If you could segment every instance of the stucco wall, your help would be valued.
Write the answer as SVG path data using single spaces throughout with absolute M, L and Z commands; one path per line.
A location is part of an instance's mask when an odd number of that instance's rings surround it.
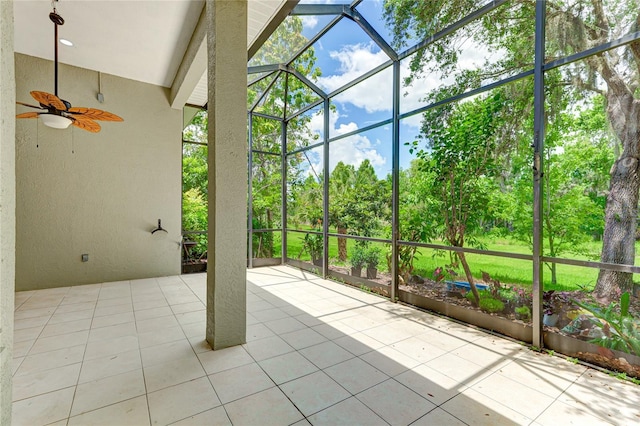
M 75 105 L 103 109 L 124 117 L 124 123 L 101 122 L 102 132 L 95 134 L 73 127 L 65 130 L 50 129 L 36 119 L 19 119 L 16 124 L 17 224 L 16 249 L 16 290 L 22 290 L 180 274 L 181 139 L 182 112 L 169 107 L 165 88 L 102 74 L 103 103 L 97 102 L 98 72 L 62 65 L 59 69 L 59 96 Z M 54 63 L 16 53 L 16 99 L 35 104 L 29 93 L 33 89 L 53 93 Z M 167 232 L 150 233 L 160 219 Z M 85 253 L 89 254 L 89 262 L 82 262 L 80 256 Z M 31 109 L 19 106 L 16 112 L 24 112 Z
M 11 425 L 11 403 L 12 399 L 11 384 L 13 336 L 14 288 L 15 244 L 15 150 L 14 121 L 12 117 L 15 103 L 15 93 L 13 59 L 13 3 L 9 1 L 0 1 L 0 425 Z

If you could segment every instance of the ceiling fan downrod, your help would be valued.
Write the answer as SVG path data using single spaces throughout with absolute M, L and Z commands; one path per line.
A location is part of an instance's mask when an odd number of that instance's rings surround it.
M 58 26 L 64 24 L 64 20 L 61 16 L 57 14 L 56 8 L 54 7 L 52 12 L 49 15 L 50 20 L 54 23 L 54 92 L 55 96 L 58 96 Z

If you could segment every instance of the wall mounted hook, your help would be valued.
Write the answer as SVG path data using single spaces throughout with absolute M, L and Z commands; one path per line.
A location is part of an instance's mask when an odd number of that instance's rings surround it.
M 158 223 L 157 228 L 151 231 L 151 234 L 153 234 L 159 231 L 163 231 L 167 233 L 169 232 L 163 228 L 162 227 L 161 223 L 161 219 L 158 219 Z

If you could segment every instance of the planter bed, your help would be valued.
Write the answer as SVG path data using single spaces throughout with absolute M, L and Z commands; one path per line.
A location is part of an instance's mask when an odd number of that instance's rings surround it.
M 605 368 L 611 370 L 622 372 L 633 377 L 640 378 L 640 357 L 620 351 L 607 349 L 589 342 L 566 336 L 551 330 L 546 330 L 543 334 L 545 348 L 551 349 L 559 353 L 585 361 Z
M 439 313 L 464 322 L 470 324 L 505 335 L 527 343 L 531 343 L 533 330 L 532 326 L 521 321 L 508 319 L 494 314 L 490 314 L 474 309 L 453 304 L 444 301 L 436 300 L 405 291 L 399 290 L 399 300 L 417 307 Z
M 252 259 L 252 263 L 253 267 L 278 266 L 277 265 L 282 265 L 282 260 L 279 256 L 278 258 L 254 258 Z

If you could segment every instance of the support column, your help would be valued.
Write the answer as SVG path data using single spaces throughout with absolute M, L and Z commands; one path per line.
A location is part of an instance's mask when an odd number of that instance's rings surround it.
M 11 425 L 12 385 L 11 379 L 13 346 L 13 327 L 15 280 L 15 94 L 14 48 L 13 0 L 1 0 L 0 5 L 0 425 Z
M 546 0 L 538 0 L 536 4 L 535 49 L 534 86 L 534 101 L 533 182 L 533 272 L 532 295 L 533 299 L 532 312 L 533 336 L 532 346 L 543 348 L 543 330 L 542 326 L 543 306 L 542 294 L 543 290 L 543 226 L 542 222 L 543 214 L 543 172 L 544 168 L 543 160 L 545 128 L 544 115 L 544 103 L 545 99 L 544 86 L 544 58 L 545 36 Z
M 209 168 L 208 181 L 209 195 L 208 236 L 207 309 L 206 339 L 214 350 L 245 343 L 246 339 L 246 267 L 247 245 L 247 111 L 246 85 L 247 63 L 247 0 L 228 0 L 224 1 L 206 0 L 208 71 L 208 158 Z
M 399 270 L 398 265 L 399 253 L 398 240 L 400 239 L 399 216 L 399 183 L 400 175 L 399 171 L 400 143 L 400 121 L 399 117 L 400 111 L 400 61 L 396 59 L 393 64 L 393 104 L 392 169 L 392 224 L 391 247 L 392 254 L 391 271 L 392 278 L 391 283 L 390 300 L 395 303 L 397 301 L 399 293 L 399 281 L 398 276 Z

